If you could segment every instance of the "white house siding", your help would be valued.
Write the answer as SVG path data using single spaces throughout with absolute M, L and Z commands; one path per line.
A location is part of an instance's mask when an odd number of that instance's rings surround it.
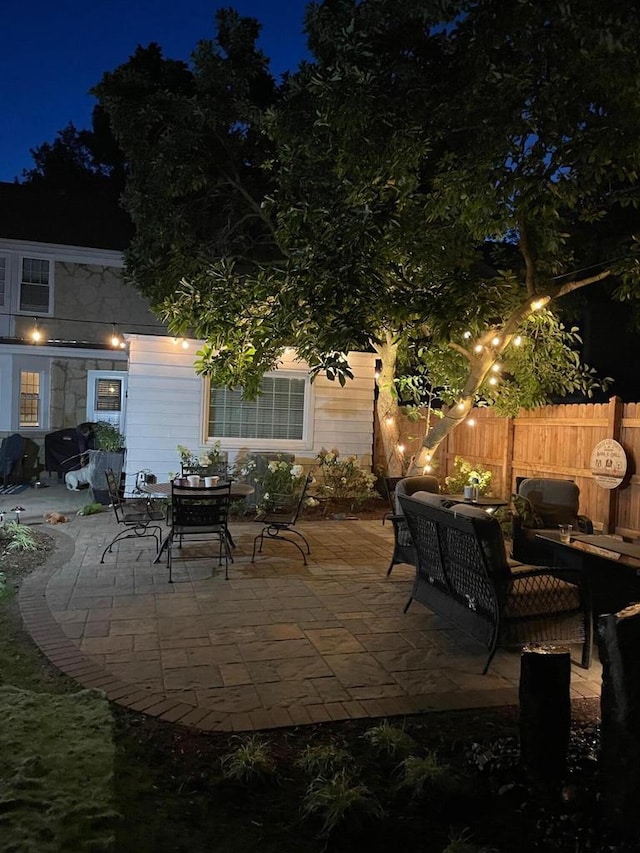
M 195 451 L 205 447 L 203 435 L 204 411 L 204 380 L 196 375 L 193 365 L 199 342 L 190 340 L 186 350 L 168 337 L 145 335 L 126 336 L 129 343 L 129 372 L 126 423 L 127 453 L 126 466 L 128 492 L 133 488 L 137 471 L 149 469 L 161 480 L 167 480 L 169 472 L 178 472 L 180 463 L 176 445 L 184 445 Z M 342 455 L 357 455 L 364 466 L 370 466 L 373 440 L 373 424 L 375 355 L 366 353 L 351 353 L 349 359 L 355 378 L 343 387 L 320 376 L 312 383 L 313 421 L 309 445 L 295 451 L 297 461 L 311 464 L 321 448 L 337 448 Z M 293 352 L 285 354 L 282 365 L 283 369 L 299 369 L 304 366 L 295 360 Z M 244 450 L 229 446 L 222 440 L 221 447 L 228 452 L 230 465 Z M 266 446 L 263 450 L 273 453 L 273 448 Z M 251 447 L 251 452 L 259 452 L 260 448 Z

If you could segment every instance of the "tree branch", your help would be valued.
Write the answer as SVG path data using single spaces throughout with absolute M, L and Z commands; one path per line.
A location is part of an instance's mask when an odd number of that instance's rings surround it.
M 533 296 L 535 293 L 535 279 L 534 277 L 535 269 L 531 252 L 527 229 L 523 217 L 518 217 L 520 235 L 519 244 L 519 250 L 525 262 L 526 274 L 525 282 L 528 295 Z

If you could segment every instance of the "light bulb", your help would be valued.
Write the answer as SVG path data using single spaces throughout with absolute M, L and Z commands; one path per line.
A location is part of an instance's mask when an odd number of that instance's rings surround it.
M 500 344 L 501 340 L 500 337 L 496 336 L 492 339 L 492 342 L 491 342 L 494 347 L 496 347 Z
M 501 370 L 501 366 L 499 363 L 495 363 L 491 368 L 492 372 L 497 373 L 499 373 Z
M 114 348 L 118 348 L 120 345 L 120 340 L 118 336 L 114 334 L 111 338 L 111 344 Z
M 470 331 L 465 331 L 463 335 L 463 338 L 467 340 L 471 338 L 472 334 Z
M 483 345 L 479 344 L 477 344 L 474 348 L 474 352 L 478 353 L 478 354 L 482 352 L 484 348 Z
M 531 309 L 535 311 L 539 310 L 545 306 L 550 300 L 550 296 L 543 296 L 545 297 L 540 297 L 533 300 L 530 304 Z
M 518 334 L 513 340 L 513 344 L 518 347 L 521 346 L 522 342 L 522 337 Z
M 397 447 L 397 449 L 400 454 L 403 454 L 405 450 L 405 446 L 402 444 L 398 444 Z
M 472 427 L 475 426 L 476 422 L 475 419 L 471 418 L 468 418 L 466 422 L 468 426 Z
M 425 465 L 423 469 L 423 473 L 429 473 L 433 470 L 431 465 Z
M 32 331 L 31 337 L 34 342 L 38 342 L 40 341 L 42 336 L 40 331 L 37 328 Z
M 494 386 L 498 384 L 498 380 L 496 377 L 492 376 L 491 378 L 490 376 L 489 383 L 490 385 Z
M 184 350 L 188 349 L 189 345 L 188 341 L 183 339 L 181 345 Z
M 385 423 L 388 425 L 390 425 L 394 423 L 394 417 L 390 415 L 389 415 L 385 417 Z
M 465 405 L 464 402 L 460 402 L 457 404 L 457 408 L 462 411 L 463 410 L 465 409 Z

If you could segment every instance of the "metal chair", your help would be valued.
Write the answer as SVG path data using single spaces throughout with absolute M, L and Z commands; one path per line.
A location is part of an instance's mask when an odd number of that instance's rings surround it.
M 171 527 L 166 545 L 169 582 L 173 582 L 172 570 L 173 564 L 173 548 L 177 540 L 177 547 L 181 549 L 184 538 L 192 538 L 196 541 L 211 541 L 211 537 L 215 537 L 219 544 L 217 564 L 221 565 L 224 557 L 225 565 L 225 579 L 228 579 L 228 563 L 233 561 L 229 544 L 228 519 L 231 483 L 226 482 L 215 487 L 192 489 L 172 486 L 171 511 Z M 201 556 L 192 559 L 203 559 Z
M 312 480 L 312 474 L 308 474 L 297 493 L 282 496 L 272 495 L 273 509 L 259 515 L 256 520 L 264 525 L 261 532 L 254 539 L 252 558 L 251 562 L 255 562 L 256 546 L 260 541 L 258 553 L 262 553 L 262 549 L 265 537 L 272 540 L 279 540 L 288 542 L 296 547 L 300 552 L 303 558 L 304 565 L 307 565 L 306 555 L 311 553 L 309 543 L 303 534 L 294 528 L 303 506 L 308 487 Z M 300 538 L 306 546 L 306 554 L 298 542 L 284 535 L 284 533 L 290 533 Z
M 163 510 L 156 510 L 150 500 L 142 501 L 138 499 L 131 501 L 127 501 L 121 496 L 113 469 L 106 469 L 105 474 L 110 499 L 118 524 L 125 526 L 104 550 L 100 562 L 104 564 L 104 559 L 107 552 L 111 553 L 113 545 L 120 541 L 131 538 L 138 538 L 153 537 L 156 543 L 156 552 L 159 548 L 163 529 L 156 523 L 165 520 L 165 514 Z

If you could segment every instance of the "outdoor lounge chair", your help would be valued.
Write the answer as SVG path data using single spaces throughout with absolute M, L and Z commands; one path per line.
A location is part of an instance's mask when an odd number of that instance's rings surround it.
M 280 497 L 276 495 L 272 496 L 273 509 L 258 515 L 255 520 L 263 524 L 262 530 L 254 539 L 252 562 L 255 562 L 256 548 L 259 541 L 258 553 L 262 553 L 262 549 L 265 537 L 271 540 L 279 540 L 291 543 L 300 551 L 305 565 L 307 565 L 306 555 L 311 553 L 309 543 L 303 534 L 294 528 L 303 506 L 307 490 L 312 478 L 310 473 L 304 480 L 298 492 Z M 296 540 L 285 535 L 286 533 L 294 535 L 303 541 L 306 548 L 306 553 Z
M 230 502 L 231 482 L 226 482 L 215 487 L 191 489 L 172 486 L 171 509 L 171 527 L 166 547 L 169 582 L 173 582 L 173 547 L 181 548 L 185 539 L 198 542 L 209 542 L 213 540 L 218 542 L 218 566 L 225 562 L 225 579 L 228 579 L 228 563 L 233 561 L 230 549 L 230 538 L 228 530 L 228 517 Z M 189 559 L 199 559 L 210 558 L 210 554 L 203 557 L 196 557 L 190 554 Z
M 123 529 L 119 532 L 104 550 L 100 562 L 104 564 L 104 559 L 107 552 L 111 553 L 114 544 L 125 539 L 153 537 L 156 543 L 156 551 L 159 550 L 162 534 L 162 529 L 158 523 L 164 521 L 165 515 L 163 510 L 154 509 L 150 500 L 144 500 L 136 499 L 127 501 L 120 494 L 116 478 L 112 469 L 106 469 L 105 474 L 110 499 L 118 524 L 123 525 Z
M 537 534 L 550 531 L 557 532 L 559 524 L 571 524 L 576 532 L 593 533 L 593 525 L 589 518 L 578 514 L 580 492 L 578 486 L 570 480 L 543 478 L 524 478 L 518 482 L 514 504 L 521 509 L 512 518 L 512 554 L 514 559 L 524 563 L 543 565 L 548 565 L 553 557 L 553 550 Z
M 398 497 L 400 495 L 412 495 L 418 492 L 425 492 L 433 494 L 439 494 L 439 484 L 436 477 L 426 475 L 402 478 L 396 484 L 394 489 L 393 504 L 395 511 L 390 517 L 394 528 L 394 549 L 386 575 L 390 575 L 395 564 L 404 563 L 415 566 L 416 557 L 412 539 Z

